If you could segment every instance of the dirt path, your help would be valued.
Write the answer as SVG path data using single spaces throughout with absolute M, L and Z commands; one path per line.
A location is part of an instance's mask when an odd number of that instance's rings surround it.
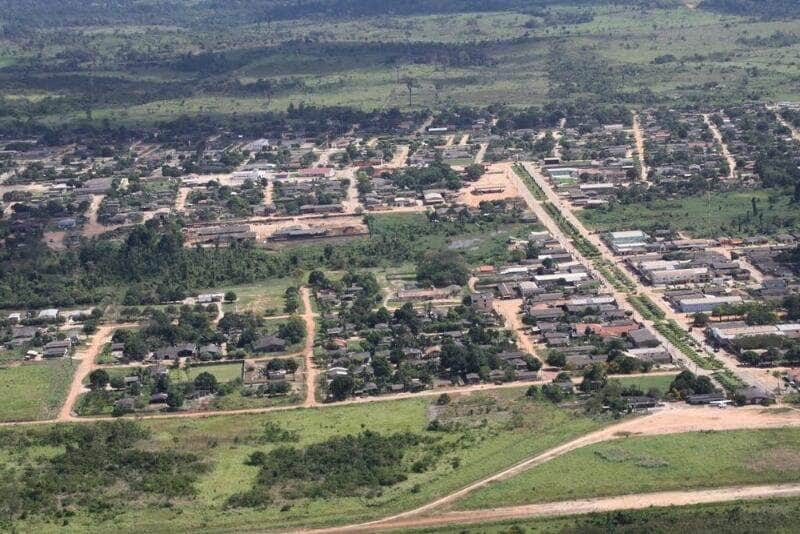
M 356 213 L 357 209 L 362 208 L 359 198 L 357 186 L 358 184 L 354 169 L 347 169 L 345 177 L 349 180 L 349 184 L 347 190 L 346 198 L 343 202 L 343 206 L 345 213 Z
M 84 392 L 84 388 L 83 381 L 96 366 L 96 360 L 103 347 L 116 329 L 134 326 L 136 325 L 131 323 L 129 324 L 119 324 L 103 325 L 98 328 L 97 332 L 93 335 L 89 344 L 81 353 L 80 363 L 74 373 L 73 380 L 66 398 L 56 419 L 58 421 L 69 421 L 76 418 L 72 413 L 75 404 L 80 394 Z
M 795 141 L 800 142 L 800 131 L 787 121 L 781 116 L 779 110 L 776 108 L 772 108 L 773 113 L 775 114 L 776 118 L 779 123 L 790 131 L 792 137 Z
M 479 149 L 476 155 L 474 160 L 476 164 L 482 164 L 484 160 L 486 152 L 490 144 L 486 143 L 479 144 Z
M 468 142 L 470 135 L 468 134 L 463 134 L 458 144 L 461 146 L 465 146 L 469 143 Z
M 640 166 L 640 180 L 650 186 L 654 185 L 649 180 L 649 169 L 646 164 L 645 147 L 644 135 L 637 112 L 633 112 L 632 130 L 633 132 L 636 146 L 636 150 L 639 158 Z
M 179 188 L 177 196 L 176 195 L 175 210 L 178 212 L 182 212 L 185 210 L 185 206 L 187 198 L 192 188 L 186 187 Z
M 308 287 L 300 287 L 300 291 L 304 309 L 302 317 L 306 325 L 306 335 L 303 353 L 304 357 L 305 385 L 306 393 L 303 407 L 312 407 L 318 404 L 316 397 L 316 391 L 318 372 L 314 364 L 313 355 L 316 328 L 313 309 L 310 296 L 310 292 Z
M 437 513 L 433 517 L 421 518 L 417 517 L 449 504 L 476 490 L 500 480 L 506 479 L 575 450 L 596 443 L 618 439 L 632 435 L 657 435 L 704 431 L 715 431 L 754 428 L 770 428 L 792 426 L 800 426 L 800 418 L 797 412 L 753 407 L 725 410 L 708 407 L 693 407 L 685 405 L 678 405 L 638 418 L 632 418 L 585 435 L 555 447 L 420 507 L 376 521 L 355 525 L 314 530 L 316 533 L 362 532 L 423 526 L 425 522 L 442 518 L 450 518 L 441 524 L 460 524 L 464 517 L 473 517 L 480 521 L 494 520 L 490 510 L 480 511 Z M 563 506 L 566 514 L 572 513 L 568 506 Z M 632 495 L 624 498 L 635 499 L 641 496 Z M 525 506 L 514 509 L 523 509 L 531 507 Z
M 525 326 L 522 321 L 520 315 L 523 302 L 522 299 L 501 300 L 496 299 L 492 302 L 495 310 L 505 321 L 505 327 L 515 332 L 518 344 L 526 352 L 533 355 L 537 354 L 534 344 L 525 330 Z
M 266 185 L 264 189 L 264 199 L 263 203 L 266 207 L 272 204 L 274 195 L 274 179 L 269 178 Z
M 433 123 L 433 119 L 434 119 L 433 115 L 429 115 L 423 122 L 416 131 L 417 134 L 424 134 L 431 125 Z
M 410 151 L 410 147 L 407 145 L 398 145 L 393 156 L 392 160 L 385 165 L 386 167 L 393 168 L 400 168 L 404 167 Z
M 735 172 L 736 168 L 736 162 L 728 149 L 727 145 L 724 141 L 723 136 L 714 122 L 710 120 L 709 114 L 703 114 L 702 116 L 705 122 L 719 146 L 724 157 L 729 167 L 728 180 L 735 180 L 736 176 Z
M 451 525 L 467 525 L 508 520 L 543 517 L 579 515 L 620 510 L 635 510 L 655 507 L 682 506 L 737 501 L 800 496 L 800 484 L 774 484 L 776 485 L 741 486 L 685 491 L 674 491 L 546 503 L 538 504 L 470 511 L 447 512 L 428 517 L 399 520 L 386 525 L 372 525 L 367 528 L 350 528 L 347 532 L 369 532 L 389 530 L 400 530 Z M 331 529 L 317 532 L 344 532 Z

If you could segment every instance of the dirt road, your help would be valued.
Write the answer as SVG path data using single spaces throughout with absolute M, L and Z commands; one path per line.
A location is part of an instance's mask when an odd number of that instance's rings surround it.
M 304 311 L 302 317 L 306 325 L 306 332 L 305 343 L 303 352 L 304 356 L 304 367 L 305 385 L 306 393 L 303 407 L 312 407 L 318 404 L 316 397 L 316 391 L 318 372 L 314 364 L 313 355 L 316 328 L 312 304 L 308 287 L 304 286 L 300 288 Z
M 800 142 L 800 131 L 787 121 L 781 116 L 779 110 L 776 108 L 771 108 L 776 117 L 777 121 L 783 126 L 789 130 L 793 139 L 798 142 Z
M 636 146 L 636 150 L 639 158 L 640 166 L 640 180 L 648 185 L 652 186 L 652 184 L 649 180 L 649 168 L 647 167 L 645 155 L 645 146 L 644 135 L 637 112 L 633 112 L 632 130 L 633 132 Z
M 702 114 L 703 118 L 716 141 L 719 145 L 722 153 L 729 167 L 728 180 L 735 180 L 736 176 L 735 172 L 736 166 L 736 162 L 728 149 L 721 133 L 714 122 L 710 120 L 709 114 Z
M 353 533 L 411 529 L 452 525 L 470 525 L 482 523 L 528 518 L 579 515 L 620 510 L 636 510 L 654 507 L 681 506 L 737 501 L 800 496 L 800 484 L 777 484 L 771 485 L 725 487 L 721 488 L 685 491 L 674 491 L 546 503 L 538 504 L 470 511 L 444 512 L 431 517 L 403 519 L 386 524 L 371 525 L 367 527 L 355 527 L 344 530 L 331 529 L 315 531 L 322 533 L 346 532 Z
M 489 145 L 488 143 L 479 143 L 479 149 L 476 154 L 474 162 L 477 164 L 482 164 L 487 150 Z
M 519 346 L 526 352 L 533 355 L 537 354 L 534 345 L 529 336 L 525 331 L 525 326 L 522 322 L 520 314 L 523 301 L 520 299 L 502 300 L 496 299 L 492 302 L 495 310 L 505 321 L 505 327 L 515 332 Z
M 84 390 L 83 381 L 96 366 L 96 360 L 103 347 L 116 329 L 136 326 L 132 322 L 130 324 L 119 324 L 103 325 L 98 328 L 97 332 L 93 335 L 89 344 L 81 353 L 80 363 L 74 373 L 73 380 L 66 398 L 56 419 L 58 421 L 68 421 L 76 419 L 72 412 L 77 399 Z
M 438 518 L 449 518 L 441 524 L 461 524 L 465 517 L 474 517 L 478 521 L 492 521 L 491 510 L 479 511 L 438 513 L 431 517 L 418 517 L 450 504 L 476 490 L 500 480 L 506 479 L 575 450 L 596 443 L 619 439 L 633 435 L 658 435 L 702 431 L 714 431 L 750 428 L 770 428 L 790 426 L 800 426 L 799 412 L 757 407 L 724 410 L 708 407 L 693 407 L 685 405 L 675 405 L 643 417 L 628 419 L 562 444 L 516 464 L 500 472 L 480 480 L 418 508 L 375 521 L 362 524 L 316 530 L 315 533 L 368 532 L 377 530 L 400 529 L 418 525 L 423 526 L 429 521 Z M 562 503 L 549 503 L 559 507 L 564 515 L 573 513 L 569 506 Z M 635 499 L 642 496 L 627 496 L 626 499 Z M 514 509 L 527 509 L 531 507 L 525 506 Z M 527 517 L 521 511 L 519 517 Z

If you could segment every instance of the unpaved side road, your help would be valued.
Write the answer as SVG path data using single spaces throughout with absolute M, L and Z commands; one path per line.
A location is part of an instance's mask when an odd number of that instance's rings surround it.
M 315 533 L 366 532 L 406 528 L 418 525 L 423 527 L 429 519 L 450 516 L 439 512 L 432 518 L 418 518 L 450 504 L 472 492 L 497 481 L 506 479 L 587 445 L 618 439 L 634 435 L 656 435 L 703 431 L 714 431 L 753 428 L 770 428 L 792 426 L 800 426 L 800 412 L 792 410 L 768 409 L 757 407 L 724 410 L 708 407 L 693 407 L 685 405 L 674 405 L 641 418 L 632 418 L 585 435 L 544 452 L 420 507 L 376 521 L 355 525 L 316 530 Z M 459 512 L 449 521 L 442 524 L 460 524 L 463 512 Z M 484 511 L 472 511 L 466 513 L 478 519 Z M 494 520 L 488 517 L 479 521 Z M 573 513 L 568 511 L 560 513 Z
M 728 149 L 727 144 L 725 143 L 721 133 L 714 122 L 710 120 L 709 114 L 702 114 L 704 121 L 708 127 L 719 146 L 724 157 L 729 167 L 728 180 L 734 180 L 736 176 L 735 174 L 736 162 Z
M 652 187 L 652 183 L 648 179 L 649 169 L 646 164 L 645 147 L 644 134 L 640 123 L 638 114 L 633 111 L 632 128 L 633 132 L 640 165 L 640 180 Z
M 317 405 L 316 390 L 318 371 L 314 365 L 313 354 L 316 327 L 309 288 L 304 286 L 300 288 L 304 311 L 302 317 L 306 325 L 306 335 L 305 344 L 303 352 L 304 357 L 305 383 L 306 394 L 303 407 L 312 407 Z
M 100 326 L 91 339 L 89 344 L 81 353 L 80 363 L 74 373 L 73 380 L 66 398 L 56 419 L 58 421 L 69 421 L 76 418 L 72 413 L 75 404 L 78 398 L 84 390 L 83 381 L 96 366 L 96 360 L 106 342 L 108 341 L 115 330 L 122 328 L 135 326 L 135 324 L 112 324 Z
M 664 492 L 556 502 L 472 511 L 446 512 L 430 517 L 401 520 L 386 526 L 380 525 L 362 529 L 358 528 L 350 529 L 346 532 L 371 532 L 387 530 L 405 530 L 414 528 L 433 527 L 451 525 L 467 525 L 508 520 L 544 517 L 579 515 L 620 510 L 636 510 L 653 507 L 682 506 L 737 501 L 800 496 L 800 484 L 777 484 L 771 485 L 726 487 L 702 490 Z

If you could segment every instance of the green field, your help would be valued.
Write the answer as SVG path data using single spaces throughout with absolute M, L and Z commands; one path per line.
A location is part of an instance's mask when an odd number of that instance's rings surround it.
M 800 216 L 789 192 L 777 190 L 754 190 L 712 193 L 707 199 L 706 195 L 689 197 L 677 200 L 660 200 L 626 205 L 616 204 L 609 209 L 589 210 L 580 210 L 575 213 L 588 228 L 601 232 L 668 227 L 685 232 L 695 237 L 741 236 L 771 234 L 787 231 L 796 231 L 800 226 Z M 751 218 L 752 198 L 756 199 L 764 218 Z
M 0 421 L 17 421 L 47 419 L 55 416 L 62 404 L 72 380 L 74 369 L 69 360 L 63 359 L 0 368 Z
M 215 376 L 220 383 L 230 382 L 241 377 L 242 367 L 242 363 L 232 363 L 228 364 L 206 365 L 193 365 L 186 369 L 170 369 L 170 379 L 177 382 L 193 381 L 195 377 L 204 372 L 207 372 Z
M 611 442 L 584 447 L 534 468 L 513 478 L 475 492 L 456 504 L 459 509 L 487 508 L 498 506 L 661 491 L 767 483 L 786 483 L 800 480 L 800 428 L 694 433 L 646 437 L 630 437 Z
M 796 34 L 796 21 L 720 14 L 702 8 L 690 9 L 682 2 L 660 2 L 657 9 L 641 3 L 614 3 L 604 0 L 589 3 L 549 2 L 534 8 L 523 2 L 510 1 L 489 12 L 471 2 L 417 5 L 411 10 L 376 9 L 373 4 L 339 6 L 339 2 L 311 3 L 273 20 L 268 10 L 256 16 L 241 3 L 207 4 L 200 11 L 192 1 L 148 2 L 133 13 L 113 12 L 71 1 L 56 13 L 41 1 L 21 8 L 11 3 L 5 15 L 17 27 L 0 46 L 0 83 L 14 111 L 29 110 L 35 117 L 51 123 L 82 121 L 87 115 L 82 95 L 91 95 L 91 119 L 138 123 L 198 114 L 231 116 L 286 109 L 289 104 L 344 105 L 370 110 L 393 106 L 419 109 L 458 105 L 508 104 L 521 107 L 584 97 L 637 104 L 642 98 L 715 103 L 728 99 L 796 99 L 797 41 L 771 42 L 774 33 Z M 255 83 L 268 80 L 275 91 L 269 100 Z M 81 72 L 82 79 L 64 80 L 56 72 Z M 208 61 L 184 61 L 190 54 L 208 54 Z M 404 83 L 406 78 L 414 81 L 411 103 Z
M 507 390 L 493 395 L 472 395 L 452 405 L 464 415 L 463 426 L 445 431 L 427 432 L 429 400 L 415 399 L 307 410 L 303 409 L 270 414 L 145 421 L 141 423 L 152 430 L 153 436 L 143 446 L 197 453 L 209 463 L 210 471 L 200 477 L 195 498 L 182 500 L 179 507 L 141 508 L 134 503 L 112 516 L 93 515 L 82 509 L 69 519 L 69 531 L 79 532 L 116 530 L 122 532 L 147 530 L 162 532 L 166 530 L 179 531 L 202 529 L 206 531 L 258 529 L 271 525 L 282 528 L 352 522 L 385 515 L 422 504 L 553 446 L 600 427 L 605 421 L 591 419 L 579 412 L 529 400 L 518 390 Z M 442 452 L 434 464 L 421 472 L 409 472 L 407 480 L 385 488 L 371 497 L 327 497 L 323 499 L 296 499 L 283 506 L 278 502 L 261 507 L 225 509 L 224 504 L 229 495 L 250 488 L 258 469 L 244 464 L 244 460 L 254 451 L 268 451 L 281 444 L 260 443 L 257 438 L 267 421 L 297 434 L 298 440 L 289 446 L 305 446 L 336 436 L 359 433 L 366 429 L 381 433 L 414 432 L 437 440 L 435 449 Z M 22 530 L 62 531 L 62 522 L 50 523 L 31 518 L 18 524 Z
M 641 376 L 621 377 L 612 379 L 621 383 L 623 387 L 636 386 L 646 394 L 651 389 L 657 389 L 663 394 L 668 393 L 670 385 L 674 379 L 675 375 L 639 375 Z
M 656 508 L 550 518 L 539 518 L 472 525 L 417 529 L 413 533 L 458 534 L 476 533 L 487 534 L 505 534 L 513 532 L 524 532 L 574 534 L 599 533 L 612 531 L 616 533 L 655 533 L 664 534 L 676 532 L 723 532 L 728 534 L 777 533 L 795 532 L 797 528 L 797 518 L 800 513 L 800 498 L 788 498 L 688 506 Z
M 262 283 L 222 287 L 201 291 L 199 293 L 234 291 L 237 296 L 237 301 L 233 303 L 226 303 L 222 306 L 225 312 L 252 312 L 260 315 L 266 313 L 272 315 L 284 313 L 285 293 L 286 289 L 291 286 L 299 287 L 300 283 L 296 278 L 275 278 Z M 300 300 L 300 308 L 297 313 L 302 313 L 303 309 L 302 300 Z

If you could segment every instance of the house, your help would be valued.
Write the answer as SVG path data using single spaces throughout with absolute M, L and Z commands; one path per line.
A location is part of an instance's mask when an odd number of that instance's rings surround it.
M 37 316 L 38 319 L 49 320 L 53 320 L 57 319 L 58 315 L 58 309 L 44 309 L 39 312 Z
M 168 394 L 166 393 L 156 393 L 152 395 L 151 394 L 149 401 L 150 404 L 159 404 L 166 403 L 168 398 Z
M 302 177 L 313 178 L 332 178 L 335 174 L 335 169 L 328 167 L 317 167 L 313 168 L 302 168 L 297 171 L 298 176 Z
M 286 341 L 283 339 L 273 335 L 262 335 L 253 342 L 252 346 L 253 352 L 281 352 L 285 350 L 287 345 Z
M 647 347 L 657 347 L 660 343 L 653 333 L 645 327 L 629 331 L 626 335 L 633 345 L 638 348 Z
M 44 345 L 42 354 L 44 358 L 56 358 L 65 357 L 68 353 L 72 345 L 71 340 L 62 340 L 58 341 L 53 341 Z
M 491 313 L 493 309 L 493 302 L 494 298 L 491 292 L 476 292 L 471 295 L 472 309 L 481 313 Z
M 713 311 L 717 306 L 739 304 L 742 302 L 742 298 L 738 296 L 717 296 L 703 295 L 702 297 L 696 298 L 686 298 L 678 299 L 678 307 L 681 312 L 686 313 L 697 313 L 701 312 L 708 313 Z
M 693 405 L 709 404 L 713 402 L 717 402 L 727 400 L 724 394 L 717 392 L 716 393 L 702 394 L 697 394 L 688 396 L 686 400 L 687 403 Z
M 643 396 L 632 396 L 623 398 L 627 404 L 628 408 L 635 411 L 640 410 L 657 407 L 658 403 L 658 400 L 651 397 Z
M 745 404 L 759 404 L 770 403 L 774 401 L 774 397 L 769 393 L 754 386 L 749 386 L 751 387 L 737 389 L 734 393 L 734 398 L 741 399 L 743 400 Z
M 465 378 L 468 384 L 476 384 L 480 383 L 480 376 L 476 373 L 467 373 Z

